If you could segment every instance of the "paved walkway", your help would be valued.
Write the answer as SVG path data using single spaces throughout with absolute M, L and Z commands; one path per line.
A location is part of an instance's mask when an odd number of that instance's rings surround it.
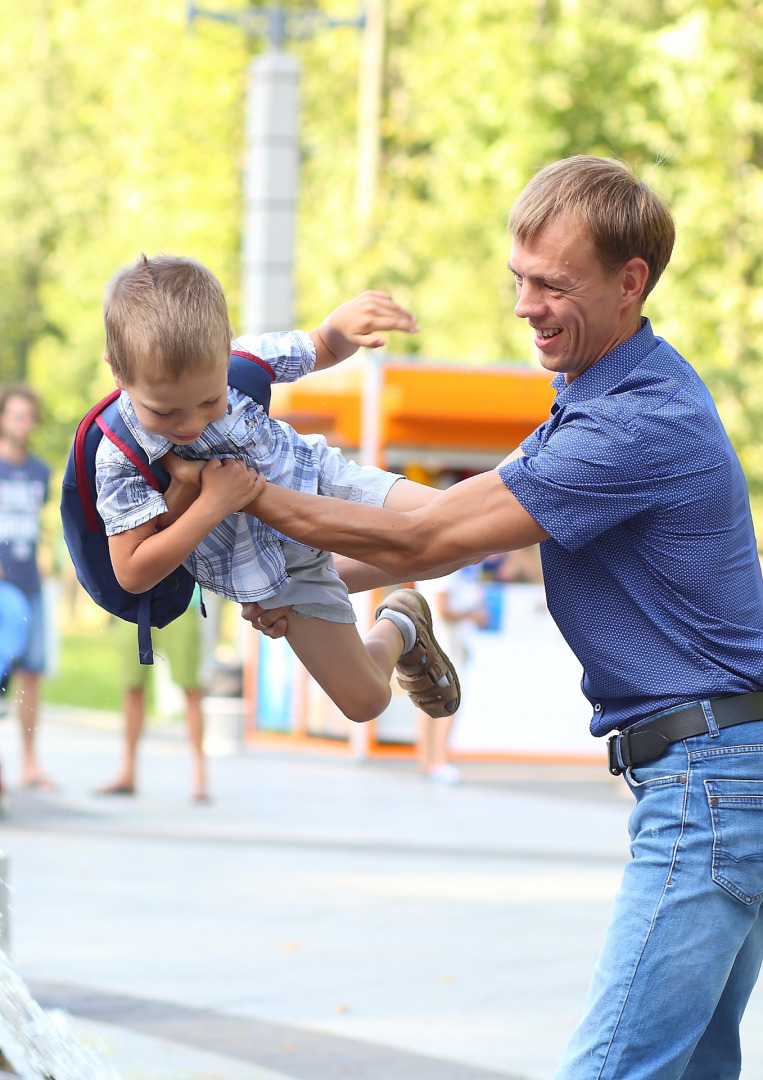
M 140 797 L 98 798 L 91 790 L 113 776 L 118 756 L 117 718 L 47 711 L 40 740 L 46 767 L 64 784 L 60 793 L 14 792 L 0 831 L 13 885 L 11 940 L 16 966 L 42 1006 L 63 1006 L 84 1043 L 96 1044 L 128 1080 L 549 1080 L 580 1009 L 625 857 L 628 801 L 618 782 L 596 769 L 471 765 L 459 787 L 444 790 L 421 781 L 407 764 L 357 764 L 325 756 L 248 748 L 212 759 L 212 805 L 189 804 L 190 769 L 181 727 L 152 729 L 143 744 Z M 745 1019 L 745 1080 L 763 1080 L 763 994 L 758 990 Z M 0 756 L 7 781 L 17 775 L 15 723 L 0 724 Z

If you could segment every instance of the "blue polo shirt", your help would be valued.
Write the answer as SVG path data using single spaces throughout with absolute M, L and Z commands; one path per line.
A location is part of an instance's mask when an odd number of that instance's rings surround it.
M 655 337 L 647 319 L 639 331 L 567 385 L 562 374 L 553 381 L 557 394 L 549 419 L 521 444 L 525 455 L 498 470 L 505 484 L 550 537 L 541 546 L 548 609 L 585 670 L 581 689 L 593 705 L 592 733 L 599 737 L 663 709 L 706 697 L 763 689 L 763 583 L 743 472 L 705 385 L 687 362 L 663 340 Z

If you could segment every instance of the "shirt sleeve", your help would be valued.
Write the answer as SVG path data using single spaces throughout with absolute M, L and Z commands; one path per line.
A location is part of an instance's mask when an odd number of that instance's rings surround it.
M 240 349 L 256 356 L 267 364 L 274 371 L 274 382 L 292 382 L 312 371 L 316 360 L 316 352 L 314 343 L 310 335 L 302 331 L 290 331 L 264 334 L 259 336 L 245 335 L 235 340 L 232 346 L 233 350 Z
M 97 510 L 103 521 L 107 537 L 115 535 L 139 526 L 166 512 L 167 507 L 162 494 L 154 490 L 123 454 L 107 440 L 102 439 L 96 457 Z
M 598 414 L 580 412 L 559 425 L 545 441 L 535 439 L 536 433 L 521 445 L 526 455 L 498 468 L 502 480 L 528 512 L 552 538 L 568 550 L 577 550 L 608 530 L 654 505 L 660 495 L 661 484 L 648 441 L 637 423 L 618 423 L 602 411 Z

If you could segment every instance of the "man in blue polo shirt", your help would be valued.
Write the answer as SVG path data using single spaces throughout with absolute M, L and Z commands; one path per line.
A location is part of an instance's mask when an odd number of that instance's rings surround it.
M 556 1080 L 733 1080 L 740 1072 L 739 1022 L 762 963 L 763 934 L 763 586 L 743 473 L 705 387 L 689 364 L 653 331 L 641 307 L 670 259 L 674 236 L 672 217 L 662 201 L 617 161 L 578 156 L 546 167 L 529 183 L 512 212 L 510 268 L 516 280 L 516 314 L 530 323 L 542 366 L 557 374 L 551 416 L 497 470 L 462 482 L 445 492 L 411 491 L 411 512 L 393 513 L 260 486 L 250 510 L 289 536 L 351 557 L 342 572 L 353 589 L 424 576 L 434 568 L 540 542 L 549 610 L 584 667 L 583 691 L 591 702 L 593 735 L 610 735 L 610 769 L 624 776 L 637 801 L 630 824 L 632 852 L 581 1023 L 569 1045 Z M 280 634 L 284 619 L 251 607 L 244 614 L 271 635 Z

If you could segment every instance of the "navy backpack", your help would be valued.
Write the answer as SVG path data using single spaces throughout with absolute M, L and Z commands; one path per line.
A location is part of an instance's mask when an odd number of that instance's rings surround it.
M 103 522 L 96 509 L 95 466 L 96 452 L 104 435 L 120 448 L 156 491 L 165 491 L 170 477 L 158 463 L 151 464 L 122 419 L 118 407 L 119 390 L 115 390 L 90 410 L 78 426 L 66 466 L 62 484 L 61 513 L 65 541 L 79 581 L 91 597 L 101 608 L 126 621 L 136 623 L 138 628 L 138 646 L 141 665 L 153 663 L 151 627 L 163 628 L 188 608 L 195 582 L 183 565 L 151 589 L 141 594 L 130 593 L 120 586 L 113 571 Z M 229 386 L 249 396 L 268 411 L 274 371 L 266 362 L 250 353 L 236 351 L 231 354 L 228 375 Z

